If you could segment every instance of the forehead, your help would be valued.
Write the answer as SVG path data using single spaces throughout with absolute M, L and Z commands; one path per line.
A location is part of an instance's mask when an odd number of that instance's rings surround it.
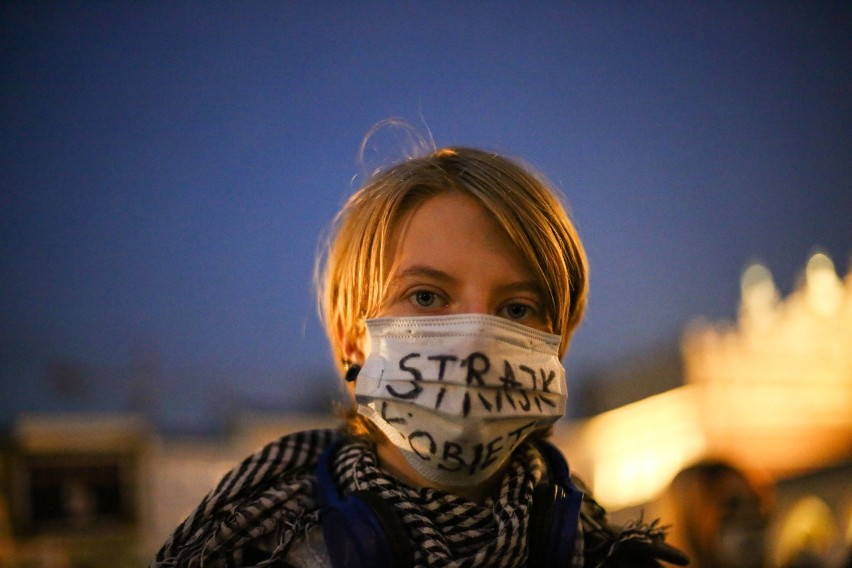
M 417 205 L 402 218 L 397 227 L 390 233 L 389 262 L 392 272 L 398 272 L 413 264 L 424 264 L 440 266 L 444 269 L 460 272 L 476 269 L 510 278 L 533 280 L 533 272 L 528 261 L 506 231 L 491 212 L 478 199 L 459 191 L 447 191 L 430 197 Z

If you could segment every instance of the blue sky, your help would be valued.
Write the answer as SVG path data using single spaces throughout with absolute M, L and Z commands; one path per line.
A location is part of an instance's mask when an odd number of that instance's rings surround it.
M 852 9 L 850 3 L 646 3 L 326 2 L 29 3 L 3 2 L 0 11 L 0 381 L 7 390 L 5 409 L 42 408 L 52 385 L 44 369 L 57 360 L 82 369 L 117 369 L 106 382 L 121 383 L 141 360 L 153 361 L 154 391 L 174 393 L 162 405 L 179 415 L 194 399 L 215 392 L 270 401 L 300 401 L 308 391 L 334 389 L 331 365 L 311 293 L 312 263 L 321 233 L 355 184 L 357 147 L 373 123 L 396 115 L 431 133 L 439 145 L 476 145 L 522 157 L 542 170 L 566 195 L 591 259 L 590 310 L 566 360 L 570 382 L 596 366 L 659 343 L 676 340 L 685 323 L 698 316 L 733 319 L 741 270 L 754 258 L 766 261 L 783 293 L 789 293 L 810 254 L 817 248 L 828 252 L 845 275 L 852 249 Z

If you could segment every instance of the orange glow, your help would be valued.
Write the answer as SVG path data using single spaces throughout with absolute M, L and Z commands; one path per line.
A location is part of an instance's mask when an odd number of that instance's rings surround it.
M 781 300 L 768 269 L 757 263 L 747 268 L 742 277 L 742 300 L 737 324 L 694 323 L 687 331 L 683 341 L 685 386 L 651 397 L 592 418 L 578 429 L 597 499 L 614 509 L 646 502 L 664 487 L 681 467 L 705 455 L 722 456 L 777 477 L 811 470 L 852 456 L 852 274 L 842 280 L 837 277 L 831 259 L 819 252 L 808 261 L 803 285 L 787 298 Z
M 657 494 L 684 465 L 701 455 L 706 450 L 706 441 L 697 415 L 692 388 L 682 387 L 608 412 L 589 420 L 583 428 L 584 444 L 592 454 L 593 466 L 592 484 L 596 497 L 604 506 L 616 509 L 645 501 Z

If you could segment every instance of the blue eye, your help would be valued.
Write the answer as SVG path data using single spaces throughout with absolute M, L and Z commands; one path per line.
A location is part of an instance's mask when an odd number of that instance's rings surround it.
M 430 307 L 434 305 L 437 299 L 437 294 L 427 291 L 420 291 L 414 293 L 411 297 L 413 302 L 422 307 Z
M 527 315 L 530 309 L 529 306 L 522 304 L 511 304 L 506 307 L 506 313 L 509 318 L 514 319 L 520 319 Z

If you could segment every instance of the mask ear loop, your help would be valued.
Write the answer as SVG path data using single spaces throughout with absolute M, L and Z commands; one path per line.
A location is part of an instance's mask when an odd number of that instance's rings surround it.
M 343 360 L 343 364 L 346 368 L 346 372 L 344 378 L 347 383 L 353 382 L 356 380 L 359 373 L 361 369 L 361 365 L 354 364 L 348 360 Z

